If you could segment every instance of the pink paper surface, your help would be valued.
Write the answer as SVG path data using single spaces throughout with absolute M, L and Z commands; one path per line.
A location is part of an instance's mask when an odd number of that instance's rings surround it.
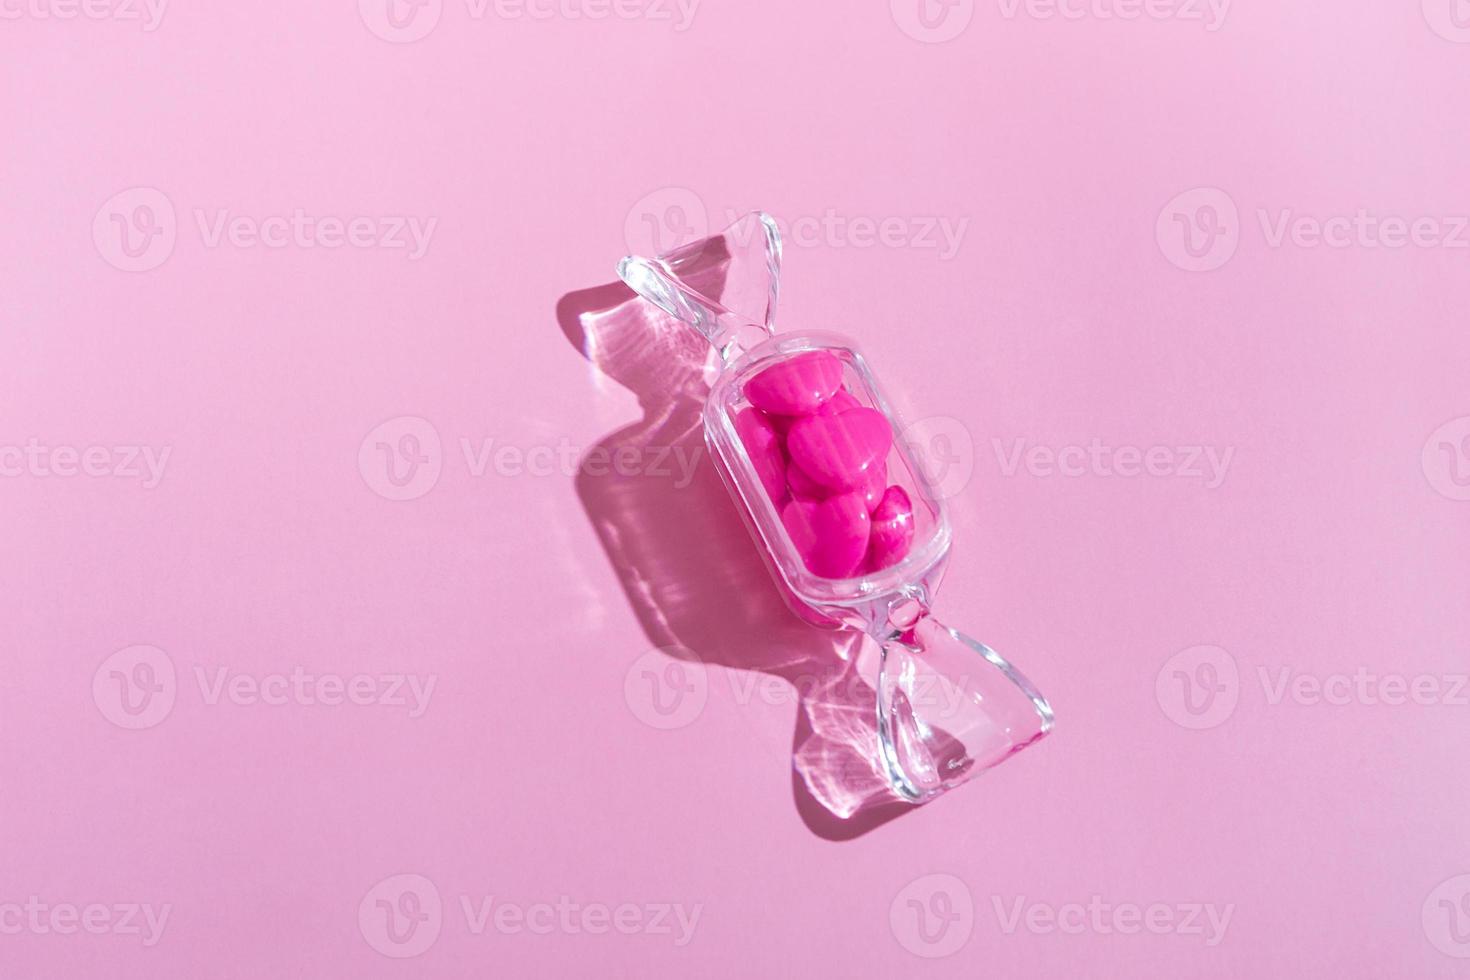
M 829 4 L 767 0 L 339 0 L 335 3 L 0 0 L 0 529 L 0 978 L 638 976 L 1452 977 L 1470 959 L 1470 661 L 1470 332 L 1467 328 L 1470 12 L 1463 3 L 1027 0 Z M 668 246 L 760 206 L 788 233 L 780 325 L 855 336 L 918 433 L 944 460 L 957 541 L 937 613 L 1011 657 L 1053 701 L 1059 724 L 1051 738 L 929 807 L 846 825 L 822 813 L 792 768 L 815 750 L 799 681 L 832 643 L 785 613 L 705 458 L 615 454 L 683 429 L 679 450 L 698 449 L 697 376 L 670 371 L 632 332 L 588 346 L 576 331 L 622 253 Z

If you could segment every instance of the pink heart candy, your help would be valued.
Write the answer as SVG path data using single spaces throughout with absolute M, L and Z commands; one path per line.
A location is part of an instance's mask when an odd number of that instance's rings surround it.
M 862 494 L 871 514 L 878 508 L 884 495 L 887 478 L 887 471 L 886 460 L 880 458 L 868 468 L 866 481 L 858 487 L 858 491 Z
M 744 393 L 752 404 L 764 411 L 781 415 L 804 415 L 814 412 L 838 390 L 843 377 L 843 363 L 827 351 L 811 351 L 789 358 L 763 370 L 744 385 Z
M 844 389 L 840 389 L 814 412 L 820 415 L 833 415 L 849 409 L 863 406 L 860 401 Z M 804 416 L 792 415 L 768 414 L 766 417 L 776 431 L 783 439 L 789 434 L 790 428 Z
M 782 514 L 783 522 L 806 566 L 815 574 L 829 578 L 844 578 L 853 574 L 861 564 L 867 552 L 871 522 L 867 507 L 860 493 L 849 493 L 814 501 L 794 498 L 785 505 Z
M 786 465 L 780 438 L 767 417 L 755 409 L 747 408 L 736 415 L 735 427 L 763 487 L 774 504 L 780 505 L 786 498 Z
M 787 438 L 787 450 L 793 464 L 814 482 L 830 491 L 844 491 L 863 485 L 873 464 L 885 459 L 893 440 L 892 428 L 882 414 L 872 409 L 860 407 L 829 416 L 814 415 L 802 419 L 792 426 Z
M 877 508 L 887 487 L 887 469 L 885 460 L 879 460 L 874 465 L 869 467 L 863 482 L 854 490 L 862 494 L 870 512 Z M 809 499 L 818 499 L 832 495 L 832 491 L 815 482 L 797 466 L 786 466 L 786 477 L 792 494 Z
M 861 402 L 847 390 L 843 389 L 834 393 L 832 397 L 818 408 L 817 414 L 824 415 L 835 415 L 853 408 L 863 407 Z
M 815 482 L 796 466 L 787 466 L 786 477 L 791 493 L 795 496 L 809 500 L 817 500 L 833 495 L 830 491 Z
M 785 439 L 792 425 L 804 416 L 791 416 L 762 412 L 763 415 L 781 439 Z
M 878 506 L 871 516 L 871 531 L 865 564 L 867 571 L 876 571 L 895 565 L 909 553 L 915 534 L 915 523 L 912 503 L 907 493 L 900 487 L 895 485 L 887 488 Z

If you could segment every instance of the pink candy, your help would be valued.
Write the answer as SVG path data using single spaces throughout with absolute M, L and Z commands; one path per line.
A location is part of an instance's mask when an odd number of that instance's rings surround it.
M 775 503 L 780 504 L 786 497 L 787 468 L 780 438 L 767 417 L 753 408 L 746 408 L 738 414 L 735 421 L 736 430 L 746 448 L 756 472 L 766 492 Z
M 794 498 L 785 504 L 782 514 L 783 522 L 809 569 L 819 575 L 830 578 L 846 578 L 857 570 L 868 550 L 871 521 L 867 506 L 860 494 L 854 492 L 816 500 Z
M 855 408 L 862 407 L 861 402 L 849 392 L 844 389 L 839 389 L 830 399 L 822 404 L 817 410 L 818 415 L 834 415 Z
M 844 362 L 827 351 L 810 351 L 769 366 L 747 382 L 743 391 L 754 407 L 741 410 L 734 423 L 759 478 L 808 569 L 822 577 L 841 578 L 880 570 L 901 562 L 911 548 L 915 534 L 915 514 L 908 494 L 899 486 L 888 486 L 886 460 L 894 439 L 889 420 L 842 387 Z
M 815 482 L 833 492 L 847 491 L 867 481 L 869 468 L 885 458 L 892 444 L 892 430 L 884 416 L 871 408 L 857 407 L 832 415 L 813 414 L 794 424 L 787 435 L 787 449 L 793 463 Z
M 795 356 L 765 370 L 745 384 L 745 395 L 756 408 L 768 413 L 791 416 L 809 414 L 815 411 L 835 393 L 842 383 L 843 363 L 826 351 L 814 351 Z
M 865 480 L 855 489 L 862 494 L 870 512 L 877 507 L 887 487 L 887 468 L 884 460 L 879 460 L 868 468 Z M 793 495 L 810 499 L 819 498 L 830 495 L 830 491 L 814 481 L 798 466 L 786 466 L 785 473 L 786 480 Z M 772 495 L 772 499 L 779 503 L 784 497 L 780 493 Z
M 893 486 L 888 488 L 877 508 L 871 513 L 871 527 L 866 566 L 871 571 L 877 571 L 895 564 L 909 552 L 915 534 L 914 513 L 910 499 L 901 487 Z

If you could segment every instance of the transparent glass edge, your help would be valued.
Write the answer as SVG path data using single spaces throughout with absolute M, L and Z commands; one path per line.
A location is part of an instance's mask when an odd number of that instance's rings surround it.
M 957 783 L 925 791 L 914 785 L 903 767 L 893 736 L 893 719 L 889 716 L 887 692 L 882 689 L 894 646 L 904 647 L 917 655 L 918 651 L 894 637 L 882 644 L 879 665 L 879 689 L 876 693 L 876 717 L 882 761 L 892 788 L 905 801 L 915 805 L 924 804 L 980 776 L 1048 736 L 1055 728 L 1055 714 L 1050 702 L 1027 676 L 990 646 L 936 620 L 932 620 L 957 642 L 971 648 L 996 669 L 1029 700 L 1040 721 L 1036 734 L 1025 741 L 1013 744 L 1007 753 Z

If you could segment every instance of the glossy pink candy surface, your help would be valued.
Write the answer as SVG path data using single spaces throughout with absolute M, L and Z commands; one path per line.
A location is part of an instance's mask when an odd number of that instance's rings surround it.
M 853 408 L 862 407 L 862 403 L 854 396 L 844 389 L 838 389 L 833 396 L 819 407 L 816 414 L 823 415 L 831 415 L 841 413 Z
M 895 564 L 907 554 L 912 545 L 915 533 L 914 510 L 908 494 L 901 487 L 893 486 L 888 488 L 877 508 L 871 513 L 871 529 L 865 567 L 869 571 L 877 571 Z
M 755 408 L 746 408 L 738 414 L 735 421 L 736 430 L 750 457 L 753 466 L 768 496 L 779 505 L 786 497 L 787 468 L 781 438 L 768 418 Z
M 906 557 L 915 536 L 914 512 L 908 494 L 899 486 L 889 486 L 886 459 L 893 442 L 893 428 L 883 414 L 866 406 L 842 385 L 843 362 L 825 350 L 800 354 L 766 368 L 745 384 L 744 391 L 754 407 L 741 410 L 734 423 L 763 487 L 809 571 L 826 578 L 844 578 L 889 567 Z
M 841 385 L 843 370 L 842 362 L 826 351 L 814 351 L 797 355 L 764 370 L 745 385 L 745 395 L 755 407 L 769 414 L 797 416 L 810 414 L 831 398 Z
M 815 500 L 794 497 L 783 506 L 782 519 L 805 563 L 816 574 L 831 578 L 844 578 L 850 576 L 860 567 L 869 546 L 871 520 L 866 503 L 858 492 L 852 492 Z
M 870 408 L 860 407 L 830 415 L 814 414 L 793 425 L 787 436 L 787 451 L 791 462 L 815 482 L 831 492 L 840 492 L 856 488 L 867 481 L 870 468 L 882 462 L 892 445 L 892 428 L 882 414 Z
M 879 460 L 867 469 L 864 480 L 855 490 L 862 493 L 870 512 L 878 506 L 887 488 L 887 468 L 885 460 Z M 807 476 L 801 468 L 792 465 L 785 467 L 785 479 L 792 495 L 809 498 L 820 498 L 832 493 Z M 779 503 L 782 499 L 781 494 L 773 494 L 771 498 Z

